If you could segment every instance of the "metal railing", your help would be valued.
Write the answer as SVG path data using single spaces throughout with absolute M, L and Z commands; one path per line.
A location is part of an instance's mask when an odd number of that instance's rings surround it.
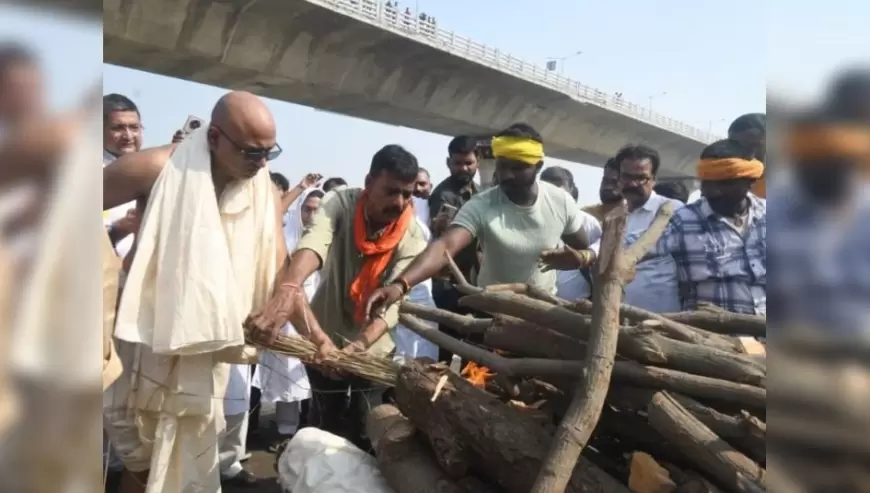
M 388 6 L 375 0 L 306 0 L 311 3 L 319 5 L 382 28 L 411 38 L 419 42 L 540 85 L 565 93 L 585 103 L 594 104 L 703 143 L 709 143 L 722 138 L 675 119 L 653 112 L 647 107 L 626 101 L 619 95 L 612 95 L 570 79 L 530 62 L 512 56 L 501 51 L 439 27 L 432 18 L 421 19 L 418 13 Z

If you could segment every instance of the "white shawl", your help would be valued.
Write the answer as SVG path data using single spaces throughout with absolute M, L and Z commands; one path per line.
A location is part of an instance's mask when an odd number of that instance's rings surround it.
M 125 283 L 117 319 L 116 338 L 146 345 L 156 354 L 175 355 L 196 355 L 244 345 L 243 322 L 252 309 L 261 305 L 271 293 L 276 271 L 276 207 L 268 169 L 264 168 L 252 179 L 231 184 L 223 193 L 219 204 L 215 195 L 205 128 L 194 132 L 177 147 L 153 187 L 138 237 L 137 251 Z

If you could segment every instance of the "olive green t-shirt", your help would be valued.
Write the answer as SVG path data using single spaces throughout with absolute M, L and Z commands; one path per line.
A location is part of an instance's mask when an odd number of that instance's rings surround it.
M 321 282 L 311 302 L 312 310 L 325 331 L 339 348 L 356 338 L 361 327 L 354 320 L 354 305 L 349 296 L 350 285 L 363 267 L 364 259 L 354 243 L 353 222 L 356 204 L 362 193 L 362 189 L 347 189 L 331 192 L 324 197 L 310 227 L 303 234 L 295 250 L 309 249 L 317 254 L 321 261 Z M 386 284 L 394 280 L 427 245 L 423 232 L 416 221 L 412 221 L 396 248 L 381 283 Z M 387 333 L 368 349 L 372 354 L 385 355 L 392 351 L 394 345 L 391 335 Z M 384 318 L 391 330 L 398 324 L 398 303 L 387 309 Z
M 539 266 L 540 255 L 545 250 L 560 247 L 562 236 L 575 233 L 584 226 L 574 199 L 564 190 L 548 183 L 538 181 L 538 198 L 530 207 L 513 204 L 497 185 L 474 196 L 460 209 L 451 225 L 460 226 L 468 230 L 480 242 L 483 260 L 477 283 L 481 287 L 506 283 L 527 283 L 556 294 L 557 271 L 542 272 Z

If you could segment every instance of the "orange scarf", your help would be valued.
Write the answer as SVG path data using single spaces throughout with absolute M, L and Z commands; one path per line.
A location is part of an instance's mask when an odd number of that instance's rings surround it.
M 382 277 L 393 255 L 394 251 L 414 217 L 413 206 L 406 207 L 400 216 L 386 227 L 382 235 L 373 241 L 368 239 L 366 224 L 365 207 L 367 196 L 364 192 L 356 204 L 354 217 L 353 230 L 355 246 L 365 258 L 362 268 L 357 276 L 350 285 L 349 294 L 355 307 L 354 318 L 359 323 L 366 319 L 365 307 L 368 299 L 373 292 L 380 287 Z

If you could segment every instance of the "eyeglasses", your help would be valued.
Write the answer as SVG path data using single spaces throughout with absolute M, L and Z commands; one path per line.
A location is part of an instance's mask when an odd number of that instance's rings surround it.
M 277 143 L 271 149 L 251 148 L 240 145 L 233 140 L 224 130 L 217 126 L 213 125 L 239 152 L 243 156 L 246 161 L 253 162 L 261 161 L 262 160 L 271 161 L 275 159 L 281 154 L 283 150 Z
M 620 181 L 623 183 L 629 183 L 641 185 L 645 184 L 651 181 L 652 177 L 645 175 L 636 175 L 625 173 L 620 173 Z

